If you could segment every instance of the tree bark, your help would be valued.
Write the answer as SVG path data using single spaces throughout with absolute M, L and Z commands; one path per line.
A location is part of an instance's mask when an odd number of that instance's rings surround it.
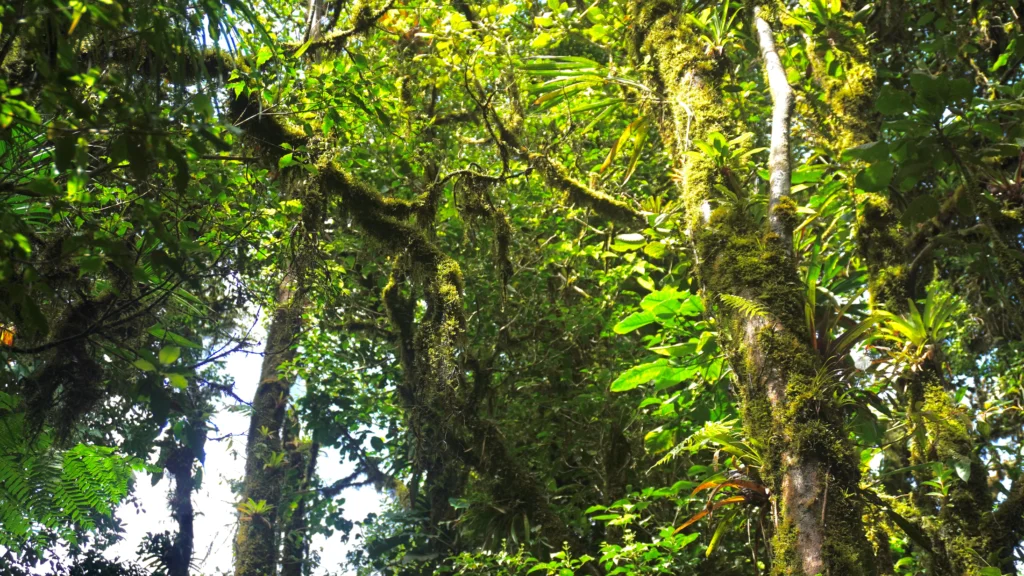
M 784 245 L 790 246 L 792 242 L 790 227 L 781 216 L 782 211 L 778 210 L 779 204 L 790 197 L 791 169 L 791 156 L 789 140 L 790 116 L 793 104 L 792 92 L 783 66 L 777 52 L 771 27 L 759 14 L 760 10 L 756 9 L 755 21 L 762 58 L 764 61 L 773 103 L 773 109 L 769 164 L 770 176 L 769 221 L 771 230 L 779 236 Z
M 281 494 L 281 465 L 272 465 L 271 456 L 282 453 L 281 433 L 292 380 L 281 368 L 295 357 L 294 345 L 301 332 L 305 288 L 298 279 L 303 275 L 294 269 L 302 264 L 293 263 L 292 268 L 280 282 L 276 297 L 276 308 L 269 327 L 259 383 L 252 405 L 252 413 L 247 441 L 245 479 L 241 501 L 243 505 L 251 503 L 264 503 L 266 509 L 259 513 L 241 515 L 235 542 L 235 576 L 264 576 L 276 574 L 278 554 L 277 529 L 278 508 Z
M 194 511 L 191 496 L 193 488 L 192 465 L 195 459 L 193 449 L 180 445 L 173 451 L 166 464 L 167 471 L 174 477 L 174 491 L 170 500 L 171 516 L 179 526 L 165 562 L 169 576 L 188 576 L 194 548 Z
M 659 126 L 662 138 L 684 173 L 682 193 L 696 263 L 695 270 L 711 308 L 722 294 L 734 295 L 760 303 L 768 314 L 748 314 L 718 306 L 719 321 L 732 344 L 731 363 L 738 377 L 745 429 L 765 450 L 761 475 L 770 489 L 776 510 L 774 574 L 851 575 L 870 574 L 873 556 L 861 520 L 861 504 L 845 495 L 856 493 L 859 482 L 858 463 L 844 431 L 842 412 L 831 400 L 838 385 L 823 368 L 823 361 L 805 336 L 801 287 L 790 239 L 796 207 L 788 195 L 789 173 L 788 120 L 792 100 L 767 21 L 756 20 L 774 101 L 771 159 L 771 209 L 767 225 L 756 222 L 748 212 L 716 196 L 714 185 L 726 179 L 710 158 L 688 154 L 692 141 L 708 139 L 710 133 L 738 131 L 722 103 L 720 79 L 727 64 L 722 57 L 708 53 L 671 2 L 633 4 L 636 58 L 651 57 L 654 72 L 648 82 L 661 90 L 671 113 Z M 667 116 L 656 110 L 650 112 L 658 117 Z
M 309 541 L 307 514 L 307 504 L 312 496 L 310 489 L 315 475 L 319 444 L 302 442 L 296 436 L 293 446 L 289 447 L 298 475 L 293 485 L 296 501 L 283 532 L 281 576 L 301 576 L 308 555 Z

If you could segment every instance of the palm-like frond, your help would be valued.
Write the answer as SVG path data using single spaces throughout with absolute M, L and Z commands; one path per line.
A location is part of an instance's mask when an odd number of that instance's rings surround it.
M 91 529 L 95 524 L 95 514 L 110 516 L 115 506 L 127 495 L 133 467 L 137 463 L 116 454 L 112 448 L 79 444 L 68 450 L 59 450 L 53 446 L 50 436 L 44 431 L 34 436 L 28 432 L 24 418 L 12 396 L 0 393 L 0 528 L 0 545 L 13 549 L 39 548 L 46 545 L 47 535 L 53 534 L 74 543 L 76 529 Z

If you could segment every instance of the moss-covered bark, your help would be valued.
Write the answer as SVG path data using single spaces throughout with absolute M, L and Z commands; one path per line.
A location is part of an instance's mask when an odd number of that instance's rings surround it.
M 912 367 L 900 379 L 906 403 L 910 429 L 918 431 L 911 446 L 909 464 L 918 466 L 933 462 L 967 462 L 971 474 L 966 482 L 954 478 L 947 499 L 939 503 L 922 493 L 929 491 L 919 482 L 932 479 L 929 470 L 919 470 L 915 475 L 919 487 L 915 498 L 916 512 L 932 542 L 932 552 L 926 560 L 929 570 L 938 575 L 979 574 L 981 569 L 998 560 L 992 497 L 987 486 L 987 472 L 974 449 L 965 414 L 954 402 L 947 390 L 938 343 L 931 343 L 932 351 L 921 365 Z M 926 279 L 913 270 L 921 241 L 902 226 L 901 215 L 885 195 L 871 192 L 858 197 L 857 243 L 859 252 L 868 269 L 870 301 L 872 305 L 898 315 L 908 315 L 910 301 L 926 296 Z M 850 131 L 847 139 L 861 144 L 867 136 Z
M 267 507 L 259 513 L 243 513 L 240 518 L 235 543 L 235 576 L 263 576 L 276 574 L 278 557 L 277 526 L 282 480 L 282 467 L 271 462 L 272 455 L 282 452 L 281 435 L 292 379 L 283 370 L 284 365 L 294 358 L 295 352 L 294 346 L 301 330 L 306 289 L 291 270 L 282 280 L 277 292 L 276 305 L 268 331 L 259 384 L 252 405 L 252 414 L 247 438 L 244 486 L 241 498 L 242 503 L 263 503 Z
M 182 446 L 175 449 L 169 457 L 165 467 L 174 478 L 174 489 L 170 501 L 171 515 L 179 527 L 164 562 L 168 569 L 169 576 L 189 576 L 194 546 L 194 511 L 191 496 L 193 488 L 192 466 L 195 458 L 192 448 Z
M 310 538 L 307 514 L 307 505 L 312 497 L 310 489 L 315 476 L 319 447 L 317 443 L 302 439 L 299 434 L 299 426 L 297 421 L 291 421 L 288 427 L 289 433 L 286 440 L 289 468 L 287 501 L 293 504 L 287 514 L 287 519 L 282 531 L 281 576 L 302 576 L 308 555 Z
M 343 210 L 386 252 L 394 255 L 396 266 L 382 294 L 392 324 L 399 333 L 400 357 L 406 378 L 399 391 L 404 403 L 410 430 L 417 443 L 418 466 L 426 473 L 427 499 L 430 505 L 432 523 L 441 527 L 455 518 L 449 499 L 460 494 L 470 468 L 495 481 L 492 489 L 503 498 L 519 501 L 534 526 L 541 526 L 555 549 L 565 540 L 576 546 L 579 540 L 551 508 L 544 489 L 509 452 L 498 429 L 478 416 L 477 395 L 465 378 L 466 369 L 462 351 L 465 322 L 462 299 L 463 279 L 459 265 L 439 249 L 425 232 L 433 222 L 413 222 L 404 214 L 395 214 L 392 209 L 395 203 L 336 166 L 326 164 L 321 167 L 323 186 L 341 197 Z M 424 317 L 415 321 L 411 296 L 405 293 L 418 288 L 427 305 Z
M 992 499 L 987 486 L 987 473 L 973 447 L 965 415 L 947 392 L 939 350 L 934 349 L 929 358 L 903 375 L 899 384 L 904 390 L 911 430 L 920 430 L 911 446 L 909 463 L 913 465 L 954 461 L 969 463 L 971 474 L 967 482 L 954 480 L 948 500 L 936 504 L 931 497 L 919 495 L 927 490 L 920 489 L 915 501 L 924 526 L 932 541 L 933 552 L 928 559 L 929 569 L 936 574 L 976 574 L 998 556 L 992 537 Z M 900 223 L 900 215 L 888 199 L 879 194 L 864 194 L 859 199 L 857 235 L 858 248 L 869 272 L 869 292 L 872 305 L 902 316 L 909 312 L 909 300 L 925 297 L 925 283 L 910 270 L 914 260 L 913 240 Z M 917 471 L 917 482 L 931 479 L 928 471 Z
M 864 534 L 861 505 L 847 495 L 857 492 L 859 477 L 857 462 L 843 426 L 842 412 L 831 400 L 838 385 L 822 367 L 823 361 L 802 335 L 803 306 L 796 266 L 788 238 L 715 196 L 714 184 L 723 177 L 710 158 L 687 155 L 691 142 L 717 131 L 729 136 L 736 131 L 721 101 L 720 78 L 727 63 L 703 52 L 695 35 L 670 3 L 635 4 L 636 50 L 638 58 L 650 57 L 653 67 L 650 81 L 661 88 L 671 113 L 660 125 L 661 135 L 683 173 L 681 189 L 697 263 L 696 272 L 711 302 L 720 294 L 735 295 L 764 304 L 768 315 L 746 315 L 719 307 L 720 320 L 731 340 L 732 364 L 740 382 L 741 409 L 747 430 L 767 451 L 761 474 L 772 492 L 778 520 L 773 540 L 774 574 L 834 574 L 855 575 L 872 573 L 872 550 Z M 791 227 L 792 200 L 778 199 L 769 220 L 777 226 Z M 711 203 L 720 205 L 710 212 Z

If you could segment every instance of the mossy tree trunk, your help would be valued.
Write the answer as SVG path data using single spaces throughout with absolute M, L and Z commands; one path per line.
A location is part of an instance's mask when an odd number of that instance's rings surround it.
M 300 428 L 296 418 L 289 418 L 287 429 L 289 433 L 285 440 L 289 466 L 287 482 L 288 492 L 282 500 L 282 504 L 289 503 L 291 508 L 287 513 L 282 532 L 281 576 L 301 576 L 308 553 L 309 545 L 307 514 L 307 505 L 312 496 L 311 488 L 316 472 L 319 444 L 301 439 Z
M 181 446 L 173 450 L 166 463 L 166 469 L 174 478 L 174 489 L 170 499 L 171 516 L 179 526 L 165 561 L 169 576 L 189 576 L 194 547 L 194 510 L 191 496 L 194 484 L 192 473 L 192 466 L 195 459 L 193 448 Z
M 278 557 L 277 522 L 282 483 L 282 465 L 275 465 L 275 456 L 282 453 L 282 428 L 293 379 L 282 370 L 295 356 L 295 345 L 301 331 L 305 297 L 305 289 L 300 280 L 301 274 L 295 269 L 289 271 L 281 281 L 277 291 L 276 306 L 268 331 L 259 384 L 254 398 L 247 441 L 244 486 L 241 498 L 242 505 L 255 503 L 261 510 L 257 513 L 243 513 L 240 517 L 235 543 L 235 576 L 263 576 L 276 574 Z
M 788 148 L 785 139 L 789 105 L 787 87 L 771 86 L 777 105 L 773 129 L 771 209 L 767 223 L 758 222 L 748 211 L 716 196 L 714 184 L 731 185 L 710 157 L 687 155 L 691 143 L 718 131 L 729 138 L 739 132 L 721 101 L 721 77 L 728 64 L 723 57 L 707 53 L 672 2 L 634 4 L 635 55 L 640 62 L 649 56 L 652 67 L 649 83 L 659 88 L 671 114 L 657 112 L 662 138 L 683 174 L 681 189 L 696 263 L 695 272 L 731 350 L 732 364 L 738 379 L 744 425 L 766 452 L 760 474 L 771 491 L 774 510 L 774 574 L 872 574 L 872 550 L 865 536 L 860 502 L 848 496 L 858 491 L 859 464 L 843 425 L 843 414 L 831 399 L 840 386 L 823 367 L 824 363 L 805 336 L 801 285 L 790 239 L 796 207 L 788 195 Z M 767 313 L 747 315 L 718 304 L 720 295 L 732 295 L 760 303 Z M 781 70 L 772 46 L 763 47 L 770 78 L 777 83 Z M 762 40 L 772 40 L 766 22 L 759 22 Z M 740 199 L 749 195 L 748 190 L 732 190 Z
M 954 480 L 949 489 L 949 496 L 941 503 L 923 493 L 929 491 L 920 482 L 932 479 L 929 470 L 917 470 L 914 475 L 918 487 L 914 501 L 932 545 L 932 552 L 925 561 L 931 572 L 940 575 L 977 574 L 990 563 L 999 564 L 1001 555 L 991 495 L 987 484 L 988 474 L 973 446 L 966 410 L 954 404 L 943 370 L 940 347 L 933 341 L 928 357 L 919 365 L 896 381 L 907 408 L 908 426 L 913 433 L 908 464 L 919 466 L 932 462 L 959 462 L 967 465 L 969 475 L 966 481 Z M 899 215 L 888 199 L 878 194 L 865 194 L 860 197 L 857 234 L 860 253 L 868 263 L 869 287 L 872 304 L 896 315 L 907 315 L 910 311 L 909 301 L 926 297 L 926 281 L 913 269 L 918 261 L 911 237 L 901 225 Z

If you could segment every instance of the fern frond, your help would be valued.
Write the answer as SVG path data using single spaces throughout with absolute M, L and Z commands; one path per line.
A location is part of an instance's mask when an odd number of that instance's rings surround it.
M 721 294 L 720 297 L 723 303 L 733 309 L 751 318 L 759 317 L 760 318 L 769 318 L 769 312 L 767 308 L 761 303 L 744 298 L 740 296 L 727 294 Z

